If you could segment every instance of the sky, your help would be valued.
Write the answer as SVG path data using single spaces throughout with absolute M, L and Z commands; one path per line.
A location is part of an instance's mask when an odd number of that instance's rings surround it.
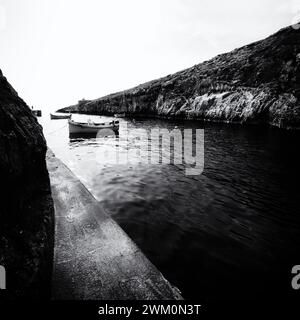
M 29 105 L 39 109 L 52 111 L 75 103 L 80 99 L 94 99 L 110 93 L 130 88 L 144 82 L 170 74 L 209 59 L 216 55 L 264 38 L 284 27 L 296 23 L 295 19 L 300 20 L 300 0 L 294 0 L 153 0 L 0 0 L 0 69 L 19 94 Z

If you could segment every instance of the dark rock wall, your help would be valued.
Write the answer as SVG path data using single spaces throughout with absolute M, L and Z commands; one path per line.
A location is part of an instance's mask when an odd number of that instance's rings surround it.
M 77 105 L 59 110 L 66 111 L 110 115 L 114 113 L 126 112 L 133 115 L 154 116 L 174 118 L 202 119 L 211 121 L 261 123 L 287 128 L 300 128 L 300 30 L 296 30 L 291 27 L 287 27 L 266 39 L 251 44 L 219 56 L 169 76 L 140 85 L 132 89 L 110 95 L 79 106 Z
M 0 264 L 6 268 L 7 276 L 7 290 L 5 290 L 5 296 L 12 299 L 17 298 L 50 298 L 50 280 L 53 256 L 54 226 L 54 212 L 47 169 L 45 160 L 46 144 L 41 127 L 29 108 L 7 81 L 0 70 L 0 175 L 1 179 L 0 206 Z

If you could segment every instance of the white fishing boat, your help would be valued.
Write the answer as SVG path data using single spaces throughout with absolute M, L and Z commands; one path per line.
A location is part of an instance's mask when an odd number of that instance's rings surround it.
M 109 129 L 114 131 L 118 131 L 119 129 L 119 121 L 117 120 L 104 119 L 104 118 L 92 116 L 87 118 L 86 120 L 82 118 L 76 119 L 72 116 L 68 121 L 69 127 L 69 133 L 72 134 L 76 133 L 93 134 L 93 133 L 97 134 L 98 131 L 104 129 Z
M 67 113 L 50 113 L 50 117 L 52 120 L 61 119 L 69 119 L 71 116 L 71 114 Z

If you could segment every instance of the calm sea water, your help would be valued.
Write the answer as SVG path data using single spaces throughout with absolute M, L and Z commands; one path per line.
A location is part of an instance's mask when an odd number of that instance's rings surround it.
M 298 153 L 300 133 L 267 128 L 204 124 L 197 122 L 178 122 L 154 120 L 126 120 L 131 137 L 130 143 L 125 145 L 118 139 L 70 139 L 68 133 L 67 120 L 51 120 L 47 117 L 40 120 L 49 146 L 59 158 L 65 162 L 86 186 L 100 203 L 106 212 L 114 218 L 171 283 L 179 288 L 185 298 L 198 298 L 204 301 L 215 299 L 235 298 L 251 298 L 286 295 L 291 291 L 291 267 L 300 263 L 300 232 L 299 157 Z M 169 129 L 204 128 L 205 144 L 205 163 L 204 172 L 197 176 L 185 176 L 184 166 L 166 165 L 148 165 L 144 164 L 118 165 L 103 161 L 102 154 L 118 145 L 122 151 L 134 149 L 134 138 L 140 128 L 148 130 L 155 127 Z M 120 137 L 124 134 L 123 130 L 125 122 L 121 122 Z

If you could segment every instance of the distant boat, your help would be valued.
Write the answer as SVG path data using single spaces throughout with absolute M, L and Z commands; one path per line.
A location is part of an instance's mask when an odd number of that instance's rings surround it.
M 69 128 L 69 133 L 71 134 L 78 133 L 82 133 L 87 134 L 96 133 L 100 130 L 105 129 L 110 129 L 114 131 L 118 131 L 119 129 L 119 121 L 117 120 L 111 120 L 105 121 L 99 117 L 88 117 L 86 121 L 83 121 L 83 119 L 75 120 L 74 121 L 73 116 L 68 120 Z
M 35 115 L 37 117 L 41 117 L 42 115 L 42 111 L 40 110 L 32 110 L 33 115 Z
M 114 114 L 114 117 L 118 118 L 122 118 L 126 117 L 126 114 L 124 113 L 120 113 L 118 114 Z
M 52 119 L 69 119 L 71 116 L 71 114 L 65 113 L 50 113 L 51 120 Z

